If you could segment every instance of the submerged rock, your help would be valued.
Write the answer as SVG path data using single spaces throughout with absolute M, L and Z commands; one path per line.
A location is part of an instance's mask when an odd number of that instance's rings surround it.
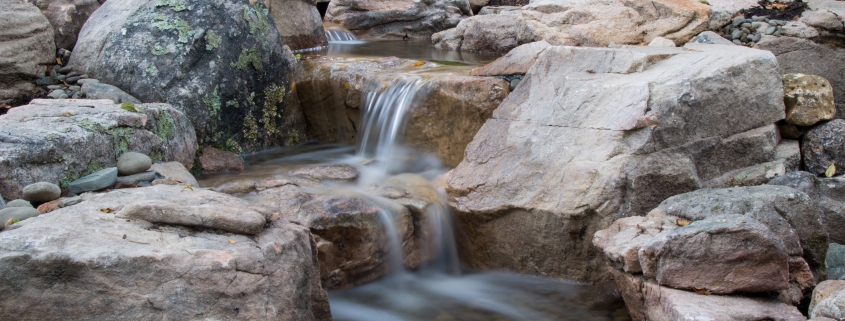
M 0 116 L 0 150 L 5 160 L 0 163 L 0 193 L 12 198 L 19 197 L 23 186 L 39 181 L 56 182 L 63 188 L 67 188 L 69 183 L 105 167 L 114 166 L 118 157 L 129 151 L 139 151 L 165 161 L 176 161 L 192 166 L 197 147 L 195 134 L 187 118 L 180 112 L 167 104 L 144 104 L 135 106 L 140 112 L 128 111 L 108 100 L 33 100 L 29 105 L 13 108 L 6 115 Z
M 688 44 L 683 48 L 637 47 L 607 48 L 551 47 L 543 52 L 517 88 L 498 108 L 467 147 L 465 159 L 450 174 L 446 191 L 460 227 L 471 232 L 461 240 L 463 260 L 470 267 L 481 269 L 500 269 L 586 281 L 606 278 L 603 259 L 589 243 L 594 233 L 608 226 L 617 218 L 644 214 L 670 196 L 699 189 L 728 172 L 776 160 L 779 138 L 774 123 L 784 117 L 781 79 L 774 56 L 768 52 L 737 46 L 717 46 L 705 44 Z
M 232 146 L 250 152 L 274 146 L 291 145 L 306 140 L 302 111 L 292 87 L 292 67 L 285 58 L 282 42 L 275 21 L 262 1 L 204 1 L 108 0 L 89 18 L 81 32 L 69 64 L 77 72 L 84 73 L 117 87 L 144 102 L 166 102 L 183 112 L 194 125 L 200 145 Z
M 307 228 L 282 220 L 275 220 L 256 235 L 243 235 L 219 230 L 195 228 L 166 224 L 155 224 L 141 219 L 121 217 L 123 212 L 139 210 L 136 205 L 152 201 L 163 203 L 184 213 L 198 207 L 221 209 L 219 215 L 228 216 L 243 212 L 270 214 L 228 195 L 200 190 L 181 192 L 179 186 L 155 186 L 82 196 L 85 202 L 15 224 L 0 234 L 0 293 L 5 299 L 0 302 L 0 319 L 14 319 L 23 315 L 36 319 L 77 319 L 94 315 L 108 319 L 144 319 L 153 318 L 192 319 L 198 316 L 221 319 L 331 320 L 328 302 L 319 280 L 315 244 Z M 112 209 L 113 213 L 105 213 L 104 208 Z

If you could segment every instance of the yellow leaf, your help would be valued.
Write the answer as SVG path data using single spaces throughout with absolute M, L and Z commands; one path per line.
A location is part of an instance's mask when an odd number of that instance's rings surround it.
M 703 295 L 710 295 L 710 291 L 706 289 L 702 288 L 692 287 L 696 294 Z
M 689 225 L 691 222 L 690 220 L 681 218 L 676 220 L 676 224 L 682 227 Z
M 102 208 L 98 210 L 101 212 L 106 213 L 110 213 L 114 210 L 110 208 Z
M 194 191 L 191 185 L 189 184 L 185 184 L 187 185 L 184 185 L 183 189 L 179 191 L 181 192 L 185 190 L 186 189 L 191 190 L 192 192 Z
M 422 61 L 416 61 L 414 64 L 414 66 L 419 67 L 424 65 L 425 63 Z
M 344 89 L 349 89 L 349 83 L 344 83 Z
M 835 163 L 832 163 L 827 169 L 825 172 L 825 177 L 831 177 L 835 174 L 836 170 Z
M 234 239 L 230 238 L 229 237 L 228 242 L 231 244 L 235 244 L 236 242 Z

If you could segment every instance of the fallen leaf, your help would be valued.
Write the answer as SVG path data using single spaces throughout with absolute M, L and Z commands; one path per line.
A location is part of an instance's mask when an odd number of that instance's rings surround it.
M 836 171 L 835 163 L 832 163 L 827 169 L 825 172 L 825 177 L 831 178 L 835 173 Z
M 676 220 L 676 224 L 682 227 L 687 226 L 692 222 L 690 220 L 681 218 Z
M 586 72 L 591 74 L 595 74 L 595 71 L 593 70 L 586 70 Z
M 229 237 L 228 242 L 231 244 L 235 244 L 236 242 L 234 239 L 230 238 Z
M 61 59 L 57 57 L 56 60 L 57 64 L 61 65 Z
M 14 224 L 20 221 L 14 218 L 10 218 L 9 220 L 5 222 L 4 228 Z
M 414 64 L 414 66 L 419 67 L 424 65 L 425 63 L 422 61 L 416 61 Z
M 348 89 L 349 87 L 349 83 L 344 83 L 344 89 Z
M 180 192 L 185 190 L 186 189 L 191 190 L 192 192 L 194 191 L 191 185 L 190 184 L 186 184 Z
M 67 112 L 62 115 L 62 116 L 66 117 L 70 117 L 74 115 L 73 114 L 69 112 Z
M 106 213 L 110 213 L 114 210 L 110 208 L 102 208 L 98 210 L 101 212 Z
M 702 288 L 692 287 L 696 294 L 703 295 L 709 295 L 711 294 L 709 290 Z

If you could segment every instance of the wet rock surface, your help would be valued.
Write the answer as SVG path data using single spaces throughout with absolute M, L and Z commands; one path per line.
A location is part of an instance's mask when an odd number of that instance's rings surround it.
M 143 102 L 168 102 L 185 114 L 195 127 L 199 143 L 203 145 L 231 146 L 248 152 L 276 146 L 291 145 L 306 140 L 303 116 L 296 95 L 292 94 L 292 67 L 285 58 L 283 47 L 275 22 L 262 1 L 182 1 L 174 2 L 115 0 L 104 3 L 89 19 L 81 31 L 69 65 L 77 72 L 84 73 L 122 89 Z
M 3 280 L 0 291 L 6 299 L 1 302 L 3 319 L 24 315 L 35 318 L 48 319 L 58 315 L 68 318 L 83 318 L 96 315 L 108 318 L 147 318 L 152 317 L 190 319 L 200 314 L 208 317 L 295 320 L 329 320 L 328 302 L 320 285 L 315 245 L 307 228 L 278 219 L 253 236 L 227 232 L 225 224 L 205 229 L 166 224 L 156 224 L 137 218 L 128 219 L 120 214 L 139 210 L 136 205 L 152 201 L 165 203 L 176 210 L 203 206 L 223 209 L 218 215 L 235 215 L 242 211 L 259 211 L 245 202 L 223 194 L 199 190 L 182 192 L 178 186 L 156 186 L 82 196 L 85 201 L 14 225 L 0 234 L 2 252 L 0 259 Z M 107 214 L 104 208 L 113 210 Z
M 337 23 L 352 31 L 360 38 L 374 38 L 401 39 L 406 35 L 410 38 L 423 38 L 428 39 L 433 34 L 439 31 L 455 27 L 461 20 L 472 15 L 469 2 L 465 1 L 452 1 L 438 0 L 416 1 L 399 0 L 379 1 L 353 0 L 330 1 L 324 21 Z

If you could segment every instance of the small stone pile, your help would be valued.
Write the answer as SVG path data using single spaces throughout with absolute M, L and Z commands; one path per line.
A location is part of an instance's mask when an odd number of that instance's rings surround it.
M 763 35 L 781 36 L 783 29 L 789 22 L 781 20 L 771 20 L 767 17 L 763 16 L 752 16 L 750 19 L 740 16 L 733 19 L 731 23 L 722 28 L 720 32 L 722 36 L 730 40 L 737 45 L 752 46 L 762 39 Z
M 56 99 L 72 98 L 75 99 L 85 98 L 85 96 L 81 91 L 81 86 L 90 82 L 99 82 L 98 80 L 89 78 L 87 74 L 79 74 L 72 70 L 71 66 L 63 66 L 59 63 L 50 68 L 36 80 L 36 84 L 41 92 L 37 93 L 36 96 L 44 96 Z M 57 56 L 57 61 L 68 61 L 72 52 L 64 49 L 59 49 Z

